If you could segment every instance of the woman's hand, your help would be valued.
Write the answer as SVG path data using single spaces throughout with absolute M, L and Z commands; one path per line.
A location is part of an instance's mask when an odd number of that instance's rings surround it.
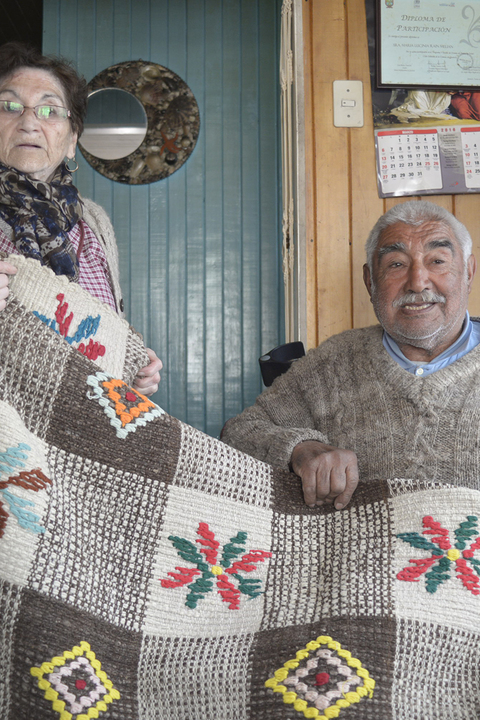
M 17 268 L 12 265 L 8 262 L 0 261 L 0 311 L 4 309 L 6 305 L 6 301 L 8 297 L 9 293 L 9 276 L 17 274 Z
M 134 381 L 133 388 L 142 394 L 148 396 L 153 394 L 158 390 L 158 386 L 160 382 L 160 371 L 163 366 L 162 361 L 157 357 L 155 352 L 148 347 L 146 351 L 151 362 L 146 367 L 141 369 Z

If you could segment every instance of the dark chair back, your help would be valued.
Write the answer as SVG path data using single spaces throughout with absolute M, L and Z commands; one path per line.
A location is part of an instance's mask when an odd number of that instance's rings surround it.
M 273 383 L 274 379 L 288 370 L 293 362 L 305 355 L 304 344 L 300 341 L 295 341 L 278 346 L 259 358 L 259 362 L 264 385 L 268 387 Z

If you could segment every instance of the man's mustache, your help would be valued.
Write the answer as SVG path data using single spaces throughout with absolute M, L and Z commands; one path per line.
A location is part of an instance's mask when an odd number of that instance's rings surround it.
M 444 296 L 429 290 L 425 290 L 420 293 L 407 293 L 394 300 L 392 304 L 393 307 L 399 307 L 412 304 L 433 303 L 445 303 L 446 299 Z

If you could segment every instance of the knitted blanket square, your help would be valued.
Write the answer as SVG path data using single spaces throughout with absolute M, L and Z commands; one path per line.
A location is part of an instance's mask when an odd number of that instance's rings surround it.
M 359 485 L 350 506 L 339 512 L 328 506 L 311 509 L 304 504 L 298 478 L 241 453 L 174 418 L 130 386 L 145 361 L 145 350 L 138 334 L 106 306 L 35 262 L 12 256 L 18 269 L 5 310 L 0 315 L 0 718 L 10 720 L 300 720 L 304 718 L 354 720 L 471 720 L 480 716 L 480 493 L 476 490 L 411 479 L 372 479 Z

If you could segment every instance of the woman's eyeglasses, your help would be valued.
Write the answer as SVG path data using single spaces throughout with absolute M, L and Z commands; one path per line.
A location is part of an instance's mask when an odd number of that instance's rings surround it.
M 53 105 L 38 105 L 34 107 L 25 106 L 19 102 L 9 101 L 0 101 L 0 115 L 17 118 L 21 116 L 25 111 L 27 109 L 32 109 L 35 115 L 39 120 L 51 123 L 60 122 L 66 120 L 71 116 L 71 112 L 67 109 L 65 107 Z

